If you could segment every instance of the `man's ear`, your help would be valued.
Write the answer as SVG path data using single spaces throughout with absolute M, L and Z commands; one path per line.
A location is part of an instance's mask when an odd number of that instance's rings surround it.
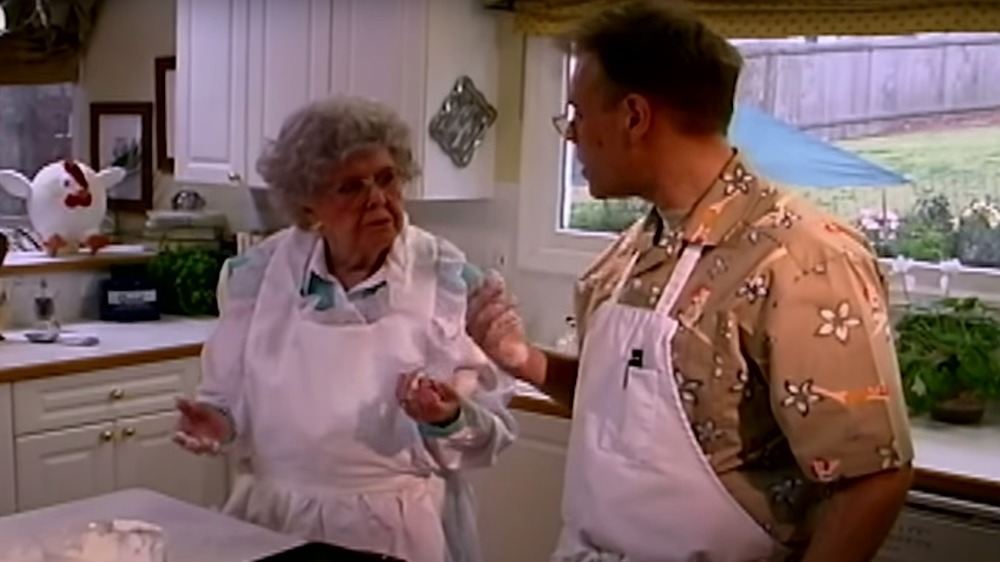
M 649 101 L 646 97 L 635 94 L 628 94 L 623 101 L 623 106 L 625 111 L 626 127 L 629 133 L 629 138 L 636 139 L 645 136 L 651 127 L 651 122 L 653 113 L 653 109 Z

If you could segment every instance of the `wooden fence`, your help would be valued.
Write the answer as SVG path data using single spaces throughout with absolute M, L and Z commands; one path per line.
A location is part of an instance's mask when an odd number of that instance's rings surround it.
M 869 37 L 826 40 L 745 41 L 739 43 L 746 63 L 738 94 L 741 101 L 755 106 L 787 122 L 831 140 L 897 132 L 924 120 L 934 124 L 961 116 L 1000 120 L 1000 33 L 978 34 L 938 34 L 908 37 Z

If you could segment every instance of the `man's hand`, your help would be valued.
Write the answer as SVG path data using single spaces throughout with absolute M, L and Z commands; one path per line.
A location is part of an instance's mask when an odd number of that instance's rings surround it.
M 913 476 L 913 467 L 907 466 L 902 468 L 856 479 L 834 493 L 818 523 L 815 534 L 806 552 L 803 562 L 868 562 L 875 556 L 891 530 L 905 501 Z
M 401 375 L 397 385 L 397 398 L 403 410 L 415 421 L 433 425 L 444 425 L 458 418 L 460 408 L 458 392 L 449 384 L 431 379 L 418 372 Z
M 498 275 L 492 274 L 470 296 L 467 315 L 467 332 L 493 362 L 517 377 L 528 361 L 531 349 L 526 340 L 522 319 L 516 309 L 515 300 L 507 291 L 503 281 Z M 528 380 L 536 384 L 540 381 Z

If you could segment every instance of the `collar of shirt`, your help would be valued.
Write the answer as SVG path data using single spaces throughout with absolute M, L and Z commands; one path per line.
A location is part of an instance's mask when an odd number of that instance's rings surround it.
M 371 276 L 349 290 L 345 290 L 340 282 L 329 270 L 326 264 L 323 239 L 319 239 L 311 253 L 305 278 L 301 286 L 302 296 L 311 296 L 319 299 L 316 305 L 317 310 L 327 310 L 341 305 L 346 301 L 366 298 L 376 293 L 388 285 L 388 269 L 397 265 L 392 258 L 394 252 L 390 252 L 385 264 Z
M 726 164 L 694 208 L 682 219 L 677 222 L 669 213 L 665 215 L 655 209 L 651 210 L 639 232 L 647 235 L 645 240 L 639 239 L 640 246 L 662 242 L 667 245 L 680 240 L 692 244 L 698 244 L 710 247 L 716 246 L 734 230 L 742 224 L 744 219 L 760 201 L 774 190 L 769 183 L 758 178 L 745 162 L 739 152 L 734 150 L 733 156 Z M 677 224 L 671 229 L 671 223 Z

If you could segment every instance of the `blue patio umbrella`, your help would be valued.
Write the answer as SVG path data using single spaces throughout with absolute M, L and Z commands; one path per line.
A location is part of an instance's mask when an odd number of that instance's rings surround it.
M 737 105 L 729 133 L 730 141 L 739 148 L 749 163 L 766 178 L 788 186 L 820 188 L 895 186 L 910 183 L 906 177 L 814 136 L 751 106 Z

